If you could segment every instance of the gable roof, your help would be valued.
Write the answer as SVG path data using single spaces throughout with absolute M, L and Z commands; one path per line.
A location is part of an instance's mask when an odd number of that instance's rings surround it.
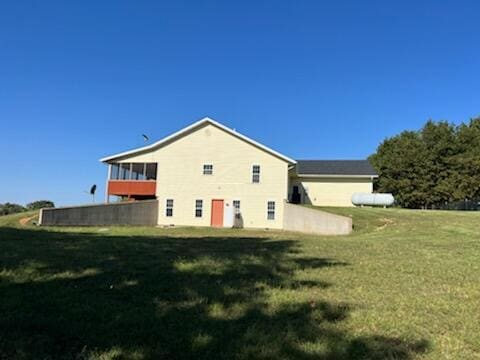
M 208 117 L 206 117 L 154 143 L 146 146 L 134 149 L 109 156 L 100 159 L 101 162 L 108 162 L 120 158 L 146 152 L 162 146 L 175 140 L 199 128 L 208 124 L 212 125 L 226 132 L 231 135 L 240 139 L 264 151 L 291 164 L 295 164 L 296 161 L 266 146 L 261 144 L 246 136 L 237 132 L 214 120 Z
M 297 160 L 296 170 L 299 176 L 307 175 L 308 176 L 342 176 L 365 177 L 376 177 L 378 176 L 375 170 L 368 160 Z

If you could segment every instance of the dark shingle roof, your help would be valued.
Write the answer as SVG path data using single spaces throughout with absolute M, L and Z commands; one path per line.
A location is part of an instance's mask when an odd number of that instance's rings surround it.
M 359 175 L 376 176 L 377 174 L 371 164 L 366 160 L 297 160 L 297 174 L 314 175 Z

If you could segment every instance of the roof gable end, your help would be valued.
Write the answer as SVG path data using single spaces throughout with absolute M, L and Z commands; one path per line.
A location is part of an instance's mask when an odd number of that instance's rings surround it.
M 182 137 L 185 136 L 199 128 L 209 124 L 214 126 L 226 132 L 231 135 L 244 141 L 270 154 L 291 164 L 295 164 L 296 161 L 264 145 L 259 143 L 252 139 L 231 129 L 220 123 L 208 117 L 205 117 L 200 120 L 166 137 L 152 144 L 102 158 L 100 161 L 107 163 L 114 160 L 150 151 L 172 142 L 173 142 Z

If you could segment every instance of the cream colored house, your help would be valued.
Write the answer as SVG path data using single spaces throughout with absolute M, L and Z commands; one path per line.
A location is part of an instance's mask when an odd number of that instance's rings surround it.
M 283 229 L 285 202 L 302 203 L 333 206 L 351 206 L 350 198 L 353 192 L 371 192 L 373 178 L 377 176 L 367 161 L 296 161 L 257 142 L 209 118 L 205 118 L 159 141 L 147 146 L 103 158 L 101 161 L 110 165 L 107 186 L 107 199 L 111 194 L 132 200 L 155 199 L 159 200 L 158 225 L 216 226 L 231 226 L 233 221 L 239 222 L 246 227 Z

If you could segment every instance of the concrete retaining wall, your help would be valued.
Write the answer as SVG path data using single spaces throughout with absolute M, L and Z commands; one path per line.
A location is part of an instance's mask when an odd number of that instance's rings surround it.
M 295 231 L 314 234 L 329 235 L 343 235 L 350 234 L 352 230 L 352 220 L 351 218 L 328 213 L 320 210 L 312 209 L 302 206 L 289 203 L 285 203 L 284 216 L 284 230 Z
M 45 208 L 40 211 L 39 225 L 51 225 L 55 226 L 59 225 L 80 226 L 113 225 L 140 225 L 155 226 L 158 222 L 158 210 L 159 206 L 157 200 L 144 200 L 146 201 L 92 205 L 57 208 Z

